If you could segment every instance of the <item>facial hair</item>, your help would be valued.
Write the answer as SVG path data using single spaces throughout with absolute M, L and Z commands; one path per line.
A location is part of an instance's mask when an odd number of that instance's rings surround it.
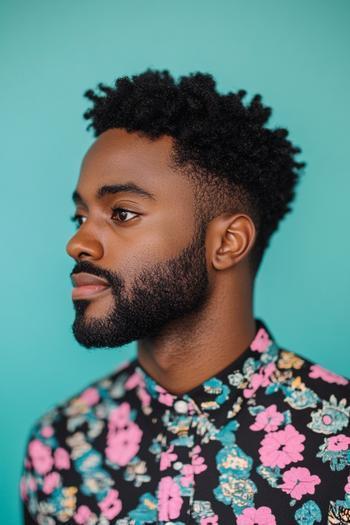
M 112 308 L 102 318 L 86 317 L 85 312 L 91 301 L 85 299 L 73 300 L 76 316 L 71 329 L 77 341 L 86 348 L 98 347 L 113 348 L 122 346 L 136 340 L 157 336 L 166 325 L 175 320 L 185 317 L 202 309 L 208 298 L 209 284 L 205 253 L 205 229 L 203 225 L 199 225 L 189 244 L 175 257 L 155 264 L 142 270 L 136 277 L 127 292 L 125 281 L 118 273 L 103 269 L 97 268 L 88 261 L 79 261 L 71 273 L 86 272 L 105 278 L 110 285 L 114 303 Z

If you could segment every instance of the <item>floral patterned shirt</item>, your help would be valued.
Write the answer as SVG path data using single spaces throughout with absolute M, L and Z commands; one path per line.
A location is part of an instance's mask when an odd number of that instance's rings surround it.
M 350 524 L 350 485 L 349 380 L 297 354 L 279 347 L 265 324 L 257 319 L 257 331 L 249 347 L 225 369 L 184 395 L 172 395 L 148 375 L 136 358 L 125 363 L 110 375 L 98 381 L 48 412 L 34 424 L 28 440 L 20 485 L 25 524 L 52 525 L 56 524 L 91 525 L 196 524 L 281 525 Z

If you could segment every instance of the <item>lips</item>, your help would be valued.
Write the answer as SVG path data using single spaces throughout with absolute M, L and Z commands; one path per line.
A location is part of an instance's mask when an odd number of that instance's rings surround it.
M 71 279 L 74 287 L 72 290 L 72 299 L 77 299 L 95 296 L 105 292 L 111 287 L 106 280 L 102 278 L 96 276 L 85 272 L 79 272 L 81 273 L 72 274 Z

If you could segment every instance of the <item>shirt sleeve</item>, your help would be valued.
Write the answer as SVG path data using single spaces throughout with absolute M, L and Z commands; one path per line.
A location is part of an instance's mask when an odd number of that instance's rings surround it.
M 22 521 L 24 525 L 37 525 L 37 522 L 35 518 L 38 500 L 37 499 L 38 472 L 34 469 L 33 460 L 31 453 L 36 437 L 38 425 L 33 425 L 28 435 L 25 447 L 19 488 L 20 494 L 20 503 L 22 507 Z
M 38 419 L 32 426 L 29 433 L 24 454 L 20 483 L 20 496 L 23 508 L 24 525 L 40 524 L 67 523 L 73 516 L 75 509 L 75 499 L 76 487 L 69 477 L 71 461 L 69 453 L 65 445 L 66 430 L 65 421 L 61 416 L 60 407 L 54 407 Z
M 53 452 L 57 444 L 57 440 L 54 429 L 49 420 L 41 418 L 33 424 L 28 435 L 24 455 L 21 475 L 20 480 L 20 497 L 22 504 L 22 514 L 25 525 L 30 525 L 45 522 L 50 518 L 54 508 L 52 498 L 54 498 L 54 491 L 60 482 L 60 475 L 55 469 Z
M 31 515 L 30 515 L 26 505 L 23 502 L 22 504 L 22 521 L 23 525 L 38 525 L 37 521 L 35 521 Z
M 28 434 L 23 457 L 23 461 L 19 487 L 20 496 L 20 500 L 22 508 L 22 519 L 24 525 L 37 525 L 38 522 L 36 518 L 38 507 L 38 489 L 44 478 L 44 465 L 43 461 L 45 458 L 41 450 L 37 450 L 41 443 L 38 439 L 40 425 L 38 420 L 31 428 Z

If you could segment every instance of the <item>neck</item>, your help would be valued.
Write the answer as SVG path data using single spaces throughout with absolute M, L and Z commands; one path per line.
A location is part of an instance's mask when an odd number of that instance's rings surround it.
M 244 290 L 233 290 L 217 287 L 216 291 L 210 301 L 202 311 L 170 323 L 155 337 L 139 340 L 137 350 L 138 361 L 145 370 L 155 381 L 169 392 L 178 395 L 184 394 L 219 372 L 235 360 L 249 345 L 255 336 L 256 330 L 253 308 L 252 288 L 247 294 L 247 287 L 240 285 Z

